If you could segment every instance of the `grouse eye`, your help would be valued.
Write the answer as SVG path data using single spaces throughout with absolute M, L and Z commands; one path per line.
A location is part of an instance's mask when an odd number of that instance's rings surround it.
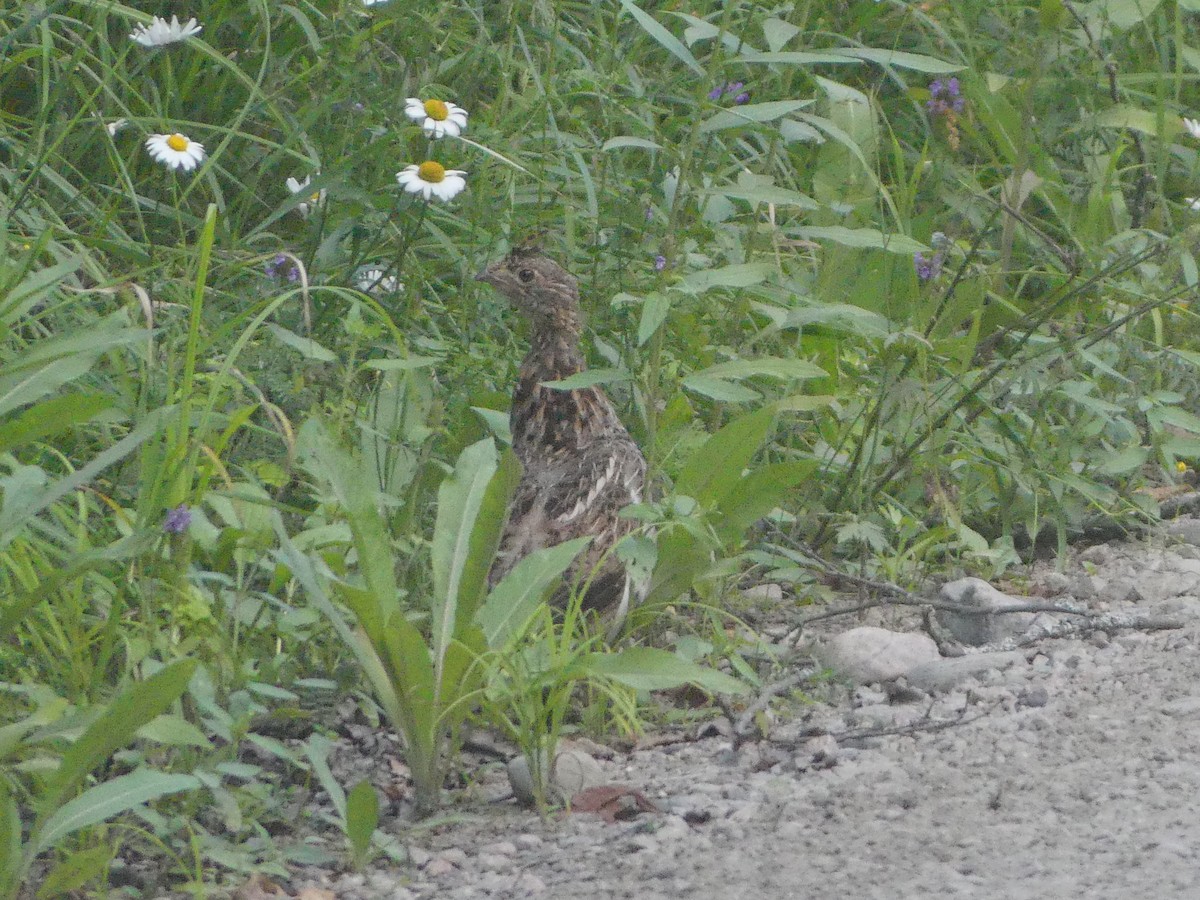
M 535 274 L 533 270 L 529 269 L 521 269 L 518 274 L 520 281 L 527 283 L 534 281 Z

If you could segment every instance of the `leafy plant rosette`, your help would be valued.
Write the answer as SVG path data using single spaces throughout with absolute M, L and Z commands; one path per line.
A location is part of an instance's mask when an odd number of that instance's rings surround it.
M 636 647 L 613 653 L 593 648 L 571 614 L 561 627 L 531 628 L 559 580 L 586 543 L 585 538 L 531 553 L 489 592 L 486 579 L 503 528 L 505 508 L 518 476 L 515 457 L 500 457 L 491 438 L 467 447 L 439 488 L 436 517 L 429 546 L 427 603 L 415 609 L 402 607 L 396 576 L 398 558 L 379 508 L 377 484 L 361 457 L 339 446 L 324 426 L 312 421 L 301 429 L 299 442 L 305 466 L 324 484 L 350 527 L 356 575 L 338 577 L 321 560 L 303 552 L 278 520 L 279 556 L 313 602 L 322 610 L 358 661 L 384 713 L 403 738 L 414 783 L 415 813 L 425 816 L 438 807 L 451 740 L 467 716 L 483 702 L 488 713 L 537 762 L 540 752 L 552 750 L 571 686 L 580 681 L 604 681 L 649 691 L 693 683 L 709 689 L 738 694 L 745 687 L 737 680 L 656 649 Z M 485 680 L 485 673 L 505 675 L 498 681 Z

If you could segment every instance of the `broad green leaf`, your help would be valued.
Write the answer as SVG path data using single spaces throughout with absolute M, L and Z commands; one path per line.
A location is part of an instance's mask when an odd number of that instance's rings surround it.
M 745 40 L 743 35 L 721 30 L 717 25 L 688 13 L 671 10 L 664 11 L 688 24 L 684 32 L 684 43 L 689 47 L 700 41 L 719 37 L 723 46 L 732 53 L 737 53 L 747 48 L 757 53 Z
M 667 295 L 657 292 L 650 292 L 643 300 L 641 317 L 638 330 L 637 343 L 639 347 L 644 346 L 665 321 L 670 309 L 670 300 Z
M 719 111 L 712 116 L 700 126 L 700 133 L 709 133 L 728 128 L 773 121 L 781 117 L 813 105 L 815 100 L 782 100 L 743 105 Z
M 66 751 L 57 770 L 47 781 L 46 788 L 40 800 L 42 819 L 58 807 L 89 773 L 119 749 L 132 741 L 140 728 L 165 711 L 184 692 L 196 666 L 196 660 L 185 659 L 171 663 L 143 681 L 131 684 L 111 701 L 102 713 Z
M 507 450 L 502 454 L 495 475 L 491 478 L 477 516 L 466 564 L 463 570 L 456 620 L 461 628 L 473 622 L 479 605 L 487 591 L 487 578 L 506 524 L 508 507 L 521 476 L 521 466 L 513 451 Z
M 211 749 L 211 743 L 195 725 L 178 715 L 165 713 L 156 717 L 138 730 L 137 736 L 143 739 L 172 746 L 188 746 Z
M 1182 408 L 1167 406 L 1161 406 L 1148 411 L 1146 416 L 1154 430 L 1161 430 L 1164 424 L 1187 431 L 1193 434 L 1200 434 L 1200 417 Z
M 372 837 L 379 823 L 379 804 L 378 797 L 369 780 L 363 778 L 347 793 L 345 821 L 346 833 L 352 852 L 355 869 L 359 869 L 367 862 Z
M 697 579 L 713 567 L 711 543 L 702 545 L 694 536 L 681 529 L 672 529 L 659 535 L 656 562 L 645 602 L 650 603 L 670 602 L 690 590 Z
M 797 307 L 788 312 L 781 326 L 783 328 L 805 328 L 810 325 L 815 325 L 837 332 L 849 333 L 871 338 L 884 338 L 892 331 L 891 324 L 885 317 L 877 313 L 854 305 L 834 303 Z
M 547 591 L 553 586 L 590 541 L 590 537 L 582 537 L 548 548 L 539 549 L 521 559 L 493 589 L 481 606 L 475 619 L 482 630 L 488 646 L 492 648 L 502 647 L 518 634 L 542 601 Z
M 368 476 L 362 460 L 338 444 L 325 424 L 316 419 L 310 419 L 300 428 L 297 442 L 300 461 L 311 474 L 328 483 L 350 526 L 359 566 L 367 587 L 370 603 L 357 609 L 361 624 L 370 640 L 377 643 L 385 622 L 399 609 L 399 592 L 396 584 L 390 538 L 378 509 L 376 483 Z
M 799 34 L 801 29 L 793 24 L 773 16 L 764 19 L 761 26 L 770 52 L 778 52 L 794 37 Z
M 511 446 L 512 440 L 509 412 L 491 409 L 483 407 L 473 406 L 469 409 L 479 417 L 498 440 L 504 445 Z
M 760 283 L 770 276 L 775 269 L 774 264 L 769 262 L 758 262 L 754 263 L 735 264 L 713 269 L 700 270 L 690 273 L 676 285 L 677 290 L 687 293 L 699 294 L 716 287 L 746 287 Z
M 702 76 L 706 74 L 703 68 L 684 44 L 663 26 L 631 0 L 620 0 L 621 4 L 647 33 L 651 37 L 665 49 L 686 65 L 696 74 Z
M 736 360 L 714 365 L 695 374 L 702 377 L 726 379 L 740 379 L 755 376 L 766 376 L 783 379 L 805 379 L 827 377 L 827 373 L 819 367 L 805 360 L 763 357 L 749 360 Z
M 1141 467 L 1146 461 L 1149 456 L 1149 448 L 1134 444 L 1117 451 L 1112 452 L 1103 457 L 1095 471 L 1101 474 L 1111 476 L 1119 476 L 1127 474 Z
M 653 141 L 647 139 L 630 136 L 619 136 L 608 139 L 602 146 L 600 150 L 605 151 L 624 148 L 637 148 L 655 150 L 662 149 L 661 145 Z
M 683 659 L 668 651 L 652 648 L 634 647 L 615 654 L 595 653 L 586 655 L 580 662 L 581 668 L 589 674 L 606 677 L 639 690 L 664 690 L 690 683 L 714 693 L 743 694 L 749 690 L 748 685 L 728 675 Z
M 683 388 L 710 398 L 719 402 L 734 403 L 749 402 L 761 399 L 763 394 L 739 384 L 722 379 L 706 377 L 701 375 L 688 375 L 682 381 Z
M 1094 117 L 1095 124 L 1100 127 L 1126 128 L 1154 136 L 1160 135 L 1160 121 L 1157 113 L 1127 105 L 1116 105 L 1100 112 Z M 1183 125 L 1172 117 L 1162 119 L 1172 134 L 1177 134 L 1183 130 Z
M 476 520 L 499 462 L 494 442 L 489 437 L 463 450 L 451 475 L 442 481 L 438 493 L 438 506 L 431 546 L 431 572 L 434 592 L 430 599 L 431 613 L 431 647 L 434 658 L 434 683 L 440 685 L 445 652 L 455 633 L 462 579 L 468 563 Z M 441 705 L 435 694 L 435 708 Z
M 812 477 L 819 465 L 816 460 L 798 461 L 768 464 L 752 471 L 736 485 L 735 489 L 729 492 L 720 503 L 718 516 L 714 517 L 715 528 L 723 541 L 727 543 L 740 540 L 748 528 L 775 508 L 787 502 L 787 491 Z
M 20 445 L 38 441 L 60 433 L 85 422 L 114 405 L 114 397 L 103 394 L 68 393 L 62 396 L 52 397 L 21 412 L 0 425 L 0 452 L 6 452 Z
M 676 481 L 675 492 L 693 497 L 704 505 L 716 505 L 742 480 L 743 473 L 769 433 L 774 419 L 774 409 L 767 407 L 736 418 L 712 435 L 685 463 Z
M 163 773 L 147 770 L 140 770 L 111 780 L 92 788 L 63 806 L 45 821 L 31 836 L 31 852 L 36 855 L 58 845 L 69 835 L 162 797 L 200 788 L 200 781 L 192 775 Z
M 895 233 L 887 234 L 872 228 L 849 228 L 842 226 L 808 226 L 795 229 L 795 233 L 801 238 L 816 241 L 829 241 L 851 247 L 877 249 L 904 255 L 911 255 L 917 252 L 930 252 L 930 248 L 921 242 L 902 234 Z
M 319 785 L 325 790 L 336 813 L 344 822 L 346 818 L 346 795 L 344 789 L 333 775 L 327 760 L 333 748 L 332 742 L 320 732 L 314 732 L 304 743 L 301 748 Z
M 730 185 L 705 189 L 703 193 L 748 201 L 752 203 L 768 203 L 780 206 L 794 206 L 805 209 L 814 210 L 820 209 L 821 205 L 811 197 L 790 189 L 773 185 L 769 186 L 745 187 Z
M 367 591 L 359 590 L 361 605 L 370 605 L 369 615 L 379 620 L 377 645 L 368 637 L 360 619 L 360 629 L 353 628 L 347 621 L 340 607 L 332 602 L 307 555 L 300 550 L 288 534 L 280 515 L 275 515 L 273 523 L 279 546 L 276 556 L 297 580 L 309 598 L 326 616 L 343 642 L 354 654 L 389 719 L 404 733 L 405 724 L 404 713 L 396 684 L 384 661 L 389 632 L 385 626 L 390 619 L 383 619 L 376 599 Z M 340 589 L 352 593 L 352 589 L 343 583 L 334 582 Z M 393 597 L 397 610 L 393 615 L 402 619 L 403 615 Z M 428 666 L 428 653 L 422 641 L 421 648 Z
M 559 390 L 574 390 L 602 384 L 616 383 L 629 381 L 632 377 L 628 370 L 621 368 L 605 368 L 601 367 L 585 370 L 561 380 L 542 382 L 541 386 Z
M 740 62 L 807 66 L 817 64 L 861 64 L 860 60 L 843 53 L 839 50 L 835 52 L 811 51 L 789 51 L 764 53 L 751 50 L 744 51 L 740 58 Z
M 839 48 L 838 53 L 881 65 L 913 70 L 930 74 L 944 74 L 962 71 L 966 66 L 951 63 L 927 56 L 908 52 L 873 48 Z
M 145 330 L 104 324 L 90 329 L 81 329 L 64 337 L 48 339 L 37 342 L 25 353 L 7 361 L 0 371 L 0 417 L 6 416 L 14 410 L 37 400 L 86 373 L 103 353 L 121 347 L 144 343 L 149 335 Z
M 271 323 L 267 323 L 266 327 L 280 342 L 300 353 L 305 359 L 325 363 L 335 362 L 338 358 L 336 354 L 321 345 L 311 338 L 301 336 L 281 326 Z

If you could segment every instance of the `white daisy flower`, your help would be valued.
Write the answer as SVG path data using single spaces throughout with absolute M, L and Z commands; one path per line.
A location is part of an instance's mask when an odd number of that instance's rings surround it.
M 199 33 L 203 26 L 197 24 L 197 19 L 193 17 L 186 24 L 181 25 L 177 16 L 173 15 L 169 24 L 165 19 L 155 16 L 149 26 L 140 23 L 129 36 L 131 40 L 147 48 L 161 47 L 184 40 Z
M 1185 197 L 1183 199 L 1185 204 L 1193 211 L 1200 211 L 1200 198 Z
M 419 165 L 413 164 L 406 167 L 403 171 L 396 173 L 397 182 L 408 192 L 416 194 L 420 193 L 427 202 L 432 195 L 444 201 L 448 201 L 465 189 L 465 170 L 446 170 L 439 162 L 427 161 Z
M 317 192 L 312 192 L 307 200 L 298 204 L 296 208 L 304 218 L 308 217 L 312 208 L 323 206 L 326 198 L 326 190 L 323 189 Z M 293 177 L 286 178 L 286 185 L 290 192 L 294 194 L 304 192 L 312 180 L 307 175 L 302 183 Z
M 206 152 L 202 144 L 191 140 L 179 132 L 170 134 L 151 134 L 145 142 L 146 149 L 154 159 L 172 169 L 181 169 L 186 172 L 192 171 L 206 158 Z
M 105 125 L 106 129 L 111 137 L 115 137 L 118 132 L 125 128 L 128 124 L 128 120 L 125 118 L 119 118 Z
M 376 295 L 389 294 L 402 290 L 404 286 L 395 275 L 387 274 L 384 269 L 377 267 L 366 267 L 359 270 L 356 276 L 355 286 L 365 293 Z
M 363 5 L 367 7 L 371 7 L 377 5 L 381 5 L 391 1 L 389 0 L 362 0 Z
M 1200 139 L 1200 120 L 1195 119 L 1183 118 L 1183 124 L 1188 133 L 1194 138 Z
M 406 102 L 405 113 L 413 122 L 420 122 L 424 131 L 433 138 L 439 139 L 446 135 L 457 137 L 467 126 L 467 112 L 455 104 L 433 99 L 423 101 L 418 98 L 408 98 Z

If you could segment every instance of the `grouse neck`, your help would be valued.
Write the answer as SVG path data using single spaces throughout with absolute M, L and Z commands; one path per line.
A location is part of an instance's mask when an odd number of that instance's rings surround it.
M 521 367 L 523 376 L 536 375 L 540 381 L 564 378 L 582 371 L 585 367 L 585 361 L 580 345 L 578 319 L 572 316 L 572 321 L 535 322 L 529 350 Z

